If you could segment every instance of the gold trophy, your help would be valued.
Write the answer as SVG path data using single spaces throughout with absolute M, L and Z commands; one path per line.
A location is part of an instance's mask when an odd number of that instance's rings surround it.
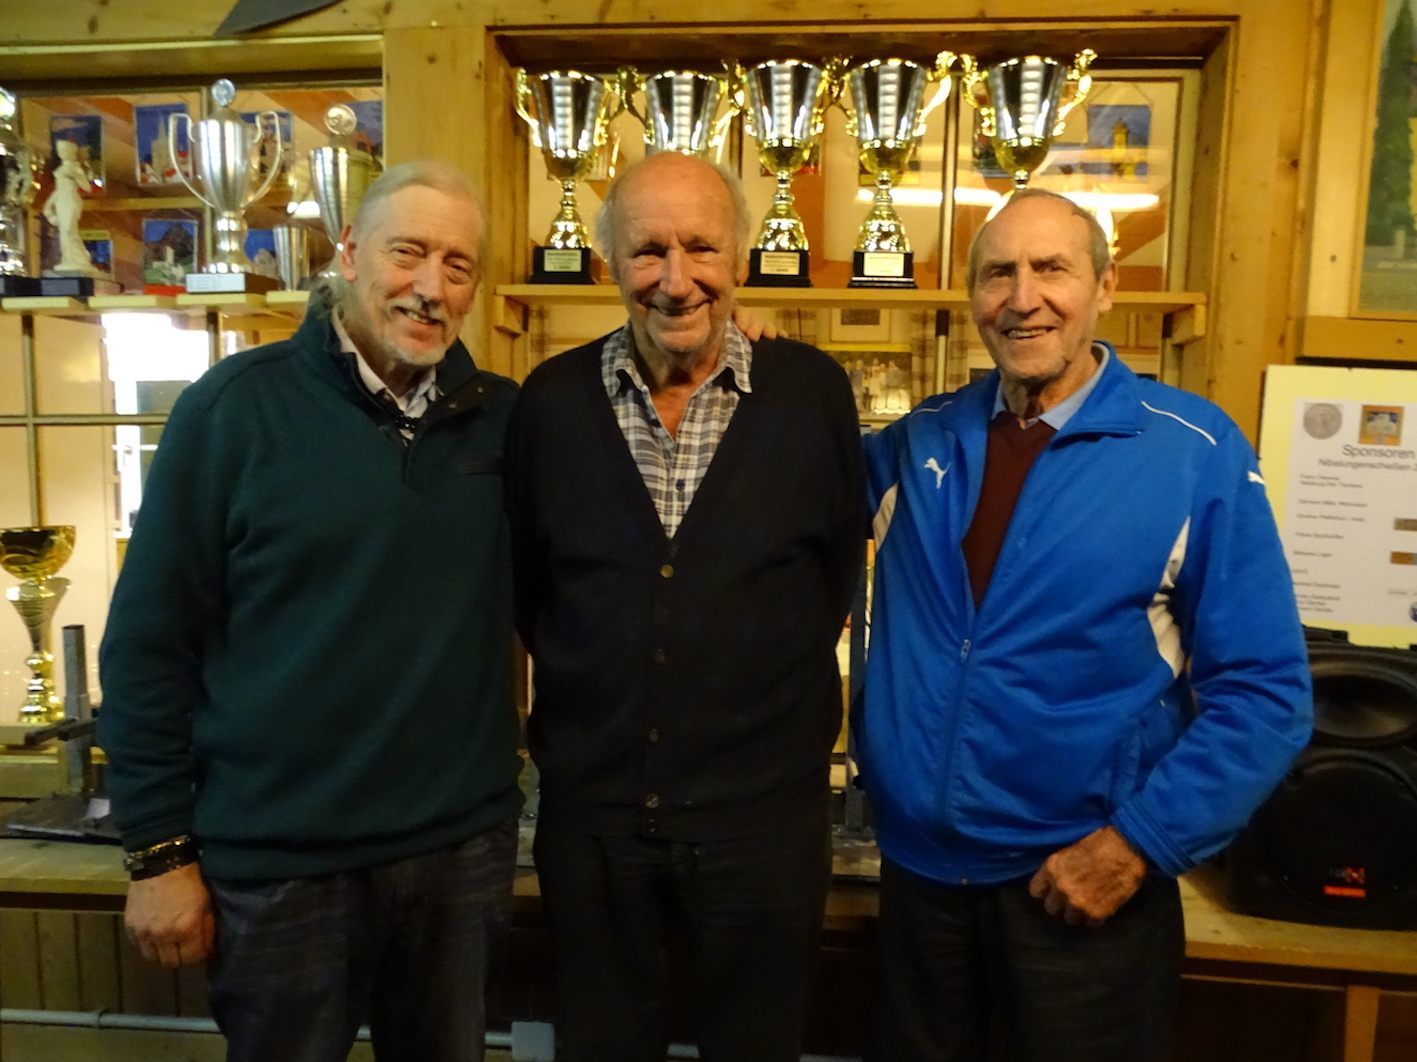
M 311 184 L 324 230 L 336 250 L 334 255 L 318 275 L 328 279 L 338 275 L 343 229 L 354 217 L 369 185 L 380 173 L 379 161 L 356 145 L 354 137 L 358 121 L 354 110 L 345 104 L 334 104 L 326 111 L 324 123 L 329 136 L 328 145 L 312 149 L 309 154 Z M 283 257 L 278 235 L 278 258 Z
M 924 134 L 928 115 L 947 99 L 952 84 L 949 73 L 958 56 L 942 50 L 931 68 L 905 59 L 875 59 L 850 68 L 845 75 L 852 102 L 847 114 L 848 133 L 857 139 L 859 161 L 866 171 L 875 174 L 876 191 L 871 209 L 861 227 L 853 257 L 853 274 L 849 287 L 914 288 L 913 253 L 902 222 L 892 203 L 892 186 L 906 170 Z M 940 83 L 929 103 L 925 103 L 925 89 L 933 82 Z
M 592 283 L 590 239 L 575 201 L 575 185 L 592 171 L 607 141 L 610 121 L 621 109 L 618 79 L 570 71 L 553 71 L 535 76 L 520 68 L 516 72 L 516 111 L 530 127 L 533 143 L 542 150 L 549 175 L 563 186 L 560 207 L 544 246 L 534 249 L 532 283 Z
M 825 124 L 825 112 L 839 93 L 838 60 L 825 68 L 793 59 L 760 63 L 745 71 L 739 69 L 734 73 L 746 99 L 743 105 L 745 130 L 757 141 L 759 163 L 776 177 L 777 189 L 750 258 L 748 285 L 810 287 L 808 240 L 790 188 L 792 177 L 812 158 Z
M 738 111 L 738 102 L 732 98 L 728 75 L 676 70 L 665 70 L 648 76 L 628 68 L 620 71 L 620 92 L 626 108 L 643 126 L 647 153 L 671 151 L 715 161 L 719 159 L 728 128 Z M 637 91 L 644 96 L 644 114 L 635 108 L 631 98 Z M 717 112 L 726 98 L 729 104 L 720 117 Z
M 1086 48 L 1077 54 L 1069 68 L 1053 58 L 1031 55 L 1010 59 L 981 70 L 967 56 L 963 64 L 962 77 L 966 101 L 979 112 L 981 134 L 990 138 L 1000 167 L 1011 174 L 1016 189 L 1025 188 L 1033 172 L 1045 161 L 1053 137 L 1062 134 L 1068 114 L 1089 95 L 1092 78 L 1087 72 L 1097 53 Z
M 31 671 L 25 702 L 18 715 L 21 724 L 43 724 L 63 718 L 62 702 L 55 692 L 52 675 L 54 658 L 50 650 L 50 623 L 70 581 L 55 575 L 71 556 L 75 539 L 75 526 L 66 525 L 0 529 L 0 568 L 22 580 L 19 586 L 8 589 L 6 595 L 19 613 L 29 633 L 32 649 L 25 662 Z

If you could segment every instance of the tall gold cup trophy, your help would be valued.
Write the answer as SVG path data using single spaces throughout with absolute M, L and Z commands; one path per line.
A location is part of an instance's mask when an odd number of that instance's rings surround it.
M 751 254 L 748 285 L 809 287 L 809 245 L 802 219 L 795 208 L 791 187 L 792 178 L 813 156 L 825 125 L 825 113 L 839 91 L 837 61 L 824 67 L 793 59 L 764 62 L 734 73 L 744 96 L 744 128 L 757 142 L 759 163 L 774 175 L 778 187 Z
M 1068 114 L 1088 96 L 1092 80 L 1088 70 L 1097 53 L 1087 48 L 1077 53 L 1070 67 L 1052 58 L 1034 55 L 1013 58 L 980 70 L 970 58 L 963 63 L 962 77 L 965 100 L 980 113 L 980 132 L 991 140 L 999 165 L 1012 176 L 1016 190 L 1024 188 L 1035 171 L 1044 163 L 1053 138 L 1063 133 Z
M 849 133 L 856 138 L 860 165 L 875 176 L 876 190 L 871 209 L 861 226 L 853 258 L 853 274 L 849 287 L 914 288 L 913 253 L 902 222 L 893 204 L 892 188 L 906 170 L 924 135 L 928 116 L 948 97 L 952 83 L 949 72 L 958 56 L 942 50 L 931 68 L 906 59 L 876 59 L 853 66 L 845 75 L 851 98 L 846 121 Z M 928 104 L 924 96 L 931 83 L 939 83 Z
M 573 71 L 555 71 L 534 75 L 520 69 L 515 71 L 517 113 L 529 126 L 533 143 L 542 150 L 549 177 L 561 183 L 562 197 L 545 244 L 534 249 L 532 283 L 592 283 L 590 239 L 576 203 L 575 186 L 593 170 L 607 141 L 610 121 L 622 108 L 619 79 Z
M 69 580 L 55 575 L 71 556 L 75 539 L 75 526 L 67 525 L 0 529 L 0 568 L 22 580 L 19 586 L 8 589 L 6 595 L 19 614 L 30 636 L 31 650 L 25 661 L 31 672 L 24 703 L 19 714 L 19 723 L 36 725 L 58 721 L 63 717 L 62 702 L 55 692 L 52 674 L 54 658 L 50 650 L 50 625 L 54 614 L 69 584 Z

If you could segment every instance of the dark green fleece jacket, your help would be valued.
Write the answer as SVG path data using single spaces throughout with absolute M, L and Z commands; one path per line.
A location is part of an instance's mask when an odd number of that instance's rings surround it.
M 340 353 L 326 314 L 315 312 L 292 339 L 238 354 L 217 365 L 181 395 L 164 432 L 114 596 L 100 655 L 103 702 L 99 723 L 115 817 L 129 849 L 191 831 L 201 843 L 203 870 L 216 878 L 257 879 L 305 876 L 366 866 L 461 842 L 512 814 L 519 805 L 516 721 L 511 692 L 511 591 L 501 469 L 505 426 L 516 388 L 510 381 L 478 370 L 460 342 L 438 368 L 439 398 L 409 444 L 359 382 L 350 356 Z

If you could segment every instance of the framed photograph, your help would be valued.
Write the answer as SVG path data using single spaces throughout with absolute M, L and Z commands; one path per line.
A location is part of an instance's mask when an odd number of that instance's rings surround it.
M 1411 129 L 1417 117 L 1417 94 L 1411 90 L 1417 73 L 1417 34 L 1410 0 L 1386 0 L 1382 22 L 1369 158 L 1367 200 L 1362 219 L 1362 257 L 1355 298 L 1357 314 L 1417 319 L 1417 200 L 1417 177 Z
M 1147 177 L 1147 156 L 1150 143 L 1151 107 L 1140 104 L 1103 103 L 1086 106 L 1086 149 L 1081 168 L 1084 173 L 1104 175 L 1121 180 L 1133 180 Z
M 79 234 L 87 250 L 94 265 L 105 273 L 111 275 L 113 271 L 113 242 L 108 230 L 80 230 Z
M 59 164 L 58 142 L 62 140 L 70 141 L 77 145 L 76 160 L 89 174 L 91 184 L 88 190 L 80 189 L 81 197 L 91 198 L 101 195 L 104 183 L 103 141 L 102 120 L 99 115 L 80 114 L 76 115 L 53 115 L 50 120 L 50 141 L 51 153 L 48 166 L 51 173 Z
M 383 144 L 383 99 L 361 101 L 351 101 L 348 105 L 356 115 L 357 123 L 354 135 L 356 146 L 382 160 Z
M 891 319 L 888 311 L 880 307 L 863 306 L 838 308 L 831 310 L 829 330 L 829 341 L 834 344 L 850 343 L 887 344 L 891 338 Z
M 886 344 L 877 350 L 863 344 L 823 347 L 843 368 L 849 378 L 859 418 L 865 423 L 889 422 L 907 413 L 926 394 L 923 369 L 908 344 Z
M 144 292 L 151 294 L 175 294 L 185 290 L 184 283 L 186 275 L 197 268 L 197 248 L 198 224 L 195 219 L 160 217 L 147 217 L 142 220 Z
M 180 184 L 178 168 L 173 165 L 173 157 L 168 145 L 169 115 L 187 113 L 186 104 L 178 102 L 143 105 L 133 107 L 137 183 L 144 187 Z M 191 162 L 186 126 L 179 124 L 176 148 L 176 160 L 185 176 L 192 177 Z
M 273 229 L 249 229 L 244 245 L 245 254 L 250 261 L 254 272 L 260 275 L 280 279 L 275 246 L 275 235 Z
M 282 173 L 288 172 L 294 161 L 295 155 L 293 145 L 293 117 L 291 111 L 279 110 L 275 112 L 278 122 L 281 145 L 280 152 L 280 169 Z M 259 165 L 259 179 L 264 180 L 270 169 L 275 150 L 268 130 L 260 142 L 261 155 Z M 255 125 L 259 123 L 264 112 L 240 112 L 240 117 L 247 122 Z

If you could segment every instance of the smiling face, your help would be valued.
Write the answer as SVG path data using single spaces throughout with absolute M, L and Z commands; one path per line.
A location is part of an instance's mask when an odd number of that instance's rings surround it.
M 1005 207 L 981 232 L 977 249 L 978 266 L 970 296 L 973 319 L 1004 380 L 1005 390 L 1026 391 L 1038 412 L 1056 405 L 1083 384 L 1096 366 L 1090 348 L 1098 316 L 1111 308 L 1116 269 L 1109 263 L 1098 277 L 1089 254 L 1090 239 L 1087 225 L 1067 203 L 1044 197 L 1022 199 Z
M 368 363 L 393 392 L 400 393 L 426 368 L 437 365 L 455 340 L 475 294 L 479 277 L 478 247 L 483 223 L 478 207 L 471 200 L 428 186 L 409 184 L 374 205 L 357 229 L 345 228 L 339 268 L 353 295 L 342 308 L 346 330 Z
M 736 287 L 746 273 L 735 234 L 735 208 L 730 194 L 718 172 L 699 159 L 668 152 L 652 156 L 625 173 L 615 204 L 614 253 L 610 271 L 621 291 L 639 353 L 652 364 L 659 360 L 681 370 L 717 362 Z

